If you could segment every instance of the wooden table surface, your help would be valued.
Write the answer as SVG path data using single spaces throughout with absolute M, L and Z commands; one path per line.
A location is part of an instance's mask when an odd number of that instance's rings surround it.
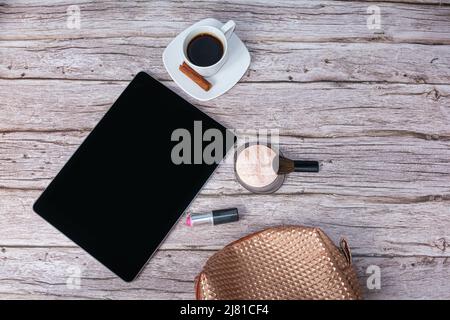
M 193 279 L 209 256 L 228 243 L 254 231 L 281 224 L 300 224 L 320 227 L 336 242 L 344 235 L 349 241 L 366 299 L 423 298 L 450 298 L 450 0 L 318 1 L 309 0 L 203 1 L 99 1 L 0 0 L 0 298 L 194 299 Z M 136 281 L 125 283 L 32 212 L 31 205 L 138 71 L 145 70 L 204 111 L 230 128 L 251 129 L 280 129 L 280 145 L 286 156 L 320 159 L 322 168 L 319 174 L 289 177 L 283 187 L 273 195 L 252 195 L 236 183 L 231 164 L 222 165 L 190 207 L 195 211 L 237 206 L 242 214 L 241 222 L 215 227 L 187 228 L 180 222 Z M 198 102 L 186 96 L 171 80 L 162 64 L 162 52 L 171 39 L 190 24 L 207 17 L 214 17 L 224 22 L 232 18 L 237 24 L 236 32 L 249 48 L 252 60 L 249 70 L 238 84 L 223 96 L 208 102 Z M 367 269 L 371 265 L 380 266 L 382 288 L 370 290 L 366 287 Z M 71 4 L 80 7 L 80 29 L 68 28 L 66 11 Z M 367 8 L 377 4 L 381 14 L 381 29 L 369 29 Z

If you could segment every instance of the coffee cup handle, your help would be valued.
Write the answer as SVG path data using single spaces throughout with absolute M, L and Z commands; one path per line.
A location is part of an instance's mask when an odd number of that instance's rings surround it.
M 221 30 L 224 34 L 227 39 L 231 38 L 230 37 L 233 33 L 235 29 L 236 25 L 236 24 L 233 20 L 229 20 L 228 22 L 224 24 L 221 28 Z

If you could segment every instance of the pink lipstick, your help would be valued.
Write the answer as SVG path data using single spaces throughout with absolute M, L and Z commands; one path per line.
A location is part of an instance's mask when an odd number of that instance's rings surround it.
M 224 209 L 214 210 L 210 212 L 198 213 L 189 213 L 186 219 L 186 224 L 191 227 L 202 224 L 210 224 L 215 225 L 233 222 L 239 220 L 238 208 L 230 208 Z

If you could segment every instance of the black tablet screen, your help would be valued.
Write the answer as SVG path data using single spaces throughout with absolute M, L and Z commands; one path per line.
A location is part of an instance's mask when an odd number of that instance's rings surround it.
M 127 282 L 133 280 L 143 267 L 217 166 L 216 162 L 198 161 L 199 143 L 203 149 L 215 139 L 202 139 L 208 129 L 219 130 L 224 138 L 222 152 L 212 151 L 211 155 L 222 157 L 233 144 L 225 144 L 225 128 L 147 74 L 141 72 L 134 79 L 34 204 L 34 210 L 41 216 L 111 270 Z M 191 151 L 179 144 L 188 142 L 183 135 L 189 133 L 191 140 Z M 174 154 L 179 156 L 174 162 Z

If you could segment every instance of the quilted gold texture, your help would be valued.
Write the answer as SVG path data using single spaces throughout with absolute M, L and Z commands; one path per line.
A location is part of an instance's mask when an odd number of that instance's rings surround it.
M 196 298 L 205 300 L 216 299 L 222 300 L 235 299 L 266 299 L 270 300 L 283 299 L 362 299 L 357 277 L 351 263 L 351 256 L 345 240 L 341 243 L 342 249 L 336 247 L 333 243 L 320 229 L 297 226 L 285 226 L 263 230 L 240 239 L 230 244 L 209 258 L 200 274 L 196 277 Z

